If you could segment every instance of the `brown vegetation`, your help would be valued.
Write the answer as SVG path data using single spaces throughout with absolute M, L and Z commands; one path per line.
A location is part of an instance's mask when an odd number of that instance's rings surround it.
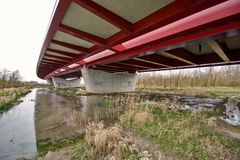
M 24 87 L 20 87 L 18 88 L 8 88 L 0 89 L 0 110 L 4 110 L 8 109 L 11 105 L 11 103 L 12 103 L 18 99 L 21 95 L 24 95 L 28 93 L 29 91 L 30 90 Z
M 161 72 L 151 74 L 147 73 L 140 74 L 137 86 L 140 89 L 150 89 L 169 88 L 173 88 L 196 87 L 240 87 L 240 66 L 229 66 L 225 67 L 220 67 L 222 68 L 213 67 L 205 68 L 191 69 L 175 71 L 171 71 Z
M 19 87 L 23 86 L 23 83 L 21 81 L 22 79 L 20 74 L 18 70 L 17 70 L 13 72 L 9 71 L 10 70 L 2 69 L 4 70 L 0 70 L 0 89 L 3 88 L 8 88 Z

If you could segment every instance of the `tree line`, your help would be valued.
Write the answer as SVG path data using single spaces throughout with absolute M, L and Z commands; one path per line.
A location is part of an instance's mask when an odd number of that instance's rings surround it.
M 0 89 L 4 88 L 19 87 L 23 86 L 24 85 L 22 81 L 22 78 L 19 71 L 18 70 L 12 71 L 11 71 L 7 69 L 4 69 L 0 70 Z

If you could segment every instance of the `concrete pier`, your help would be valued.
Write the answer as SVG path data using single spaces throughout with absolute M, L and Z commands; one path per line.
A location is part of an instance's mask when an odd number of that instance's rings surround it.
M 84 67 L 81 70 L 84 81 L 85 82 L 86 90 L 91 93 L 106 93 L 121 92 L 125 92 L 134 91 L 135 89 L 138 76 L 136 73 L 115 73 L 115 74 L 103 71 L 98 70 L 90 69 Z
M 52 78 L 48 78 L 50 79 L 47 79 L 47 84 L 52 85 L 54 85 L 53 82 Z
M 72 80 L 67 80 L 57 77 L 52 77 L 52 79 L 54 87 L 59 88 L 74 87 L 82 87 L 80 86 L 81 82 L 81 78 L 71 79 Z

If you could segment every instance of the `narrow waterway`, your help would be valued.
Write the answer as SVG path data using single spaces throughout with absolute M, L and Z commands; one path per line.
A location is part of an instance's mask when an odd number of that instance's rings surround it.
M 123 110 L 126 102 L 124 100 L 127 95 L 113 95 L 109 96 L 103 95 L 73 96 L 69 96 L 57 94 L 56 92 L 46 88 L 40 89 L 33 89 L 32 92 L 21 98 L 23 102 L 13 107 L 0 115 L 0 160 L 13 160 L 20 157 L 30 158 L 37 154 L 38 148 L 38 142 L 50 139 L 55 142 L 62 139 L 70 139 L 84 132 L 85 127 L 89 121 L 93 120 L 98 121 L 104 120 L 107 123 L 112 123 L 117 119 L 117 115 Z M 178 97 L 179 101 L 184 108 L 199 108 L 197 106 L 208 108 L 215 107 L 224 104 L 223 99 L 195 98 L 197 97 Z M 170 104 L 176 98 L 165 95 L 133 94 L 135 96 L 139 97 L 139 100 L 134 102 L 134 105 L 155 104 L 153 103 L 168 99 Z M 113 106 L 121 106 L 121 108 L 117 108 Z
M 33 156 L 37 151 L 36 143 L 35 124 L 34 118 L 35 106 L 34 108 L 35 103 L 34 101 L 37 89 L 33 89 L 33 91 L 22 98 L 21 99 L 23 102 L 15 106 L 9 110 L 5 112 L 0 115 L 0 160 L 13 160 L 17 158 L 15 157 L 23 156 L 29 158 Z

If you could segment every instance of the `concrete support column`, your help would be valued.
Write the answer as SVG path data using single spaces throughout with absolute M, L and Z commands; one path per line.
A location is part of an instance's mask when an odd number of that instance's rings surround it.
M 47 79 L 47 84 L 52 85 L 54 85 L 53 82 L 52 78 L 48 78 L 50 79 Z
M 121 92 L 125 92 L 134 91 L 135 89 L 138 76 L 135 72 L 134 74 L 128 73 L 120 73 L 116 74 L 110 73 L 103 71 L 98 70 L 90 69 L 84 67 L 81 70 L 84 81 L 85 82 L 86 90 L 91 93 L 106 93 Z
M 54 87 L 59 88 L 74 87 L 80 87 L 81 79 L 82 78 L 71 79 L 73 80 L 67 80 L 57 77 L 52 77 L 52 82 L 53 80 Z

